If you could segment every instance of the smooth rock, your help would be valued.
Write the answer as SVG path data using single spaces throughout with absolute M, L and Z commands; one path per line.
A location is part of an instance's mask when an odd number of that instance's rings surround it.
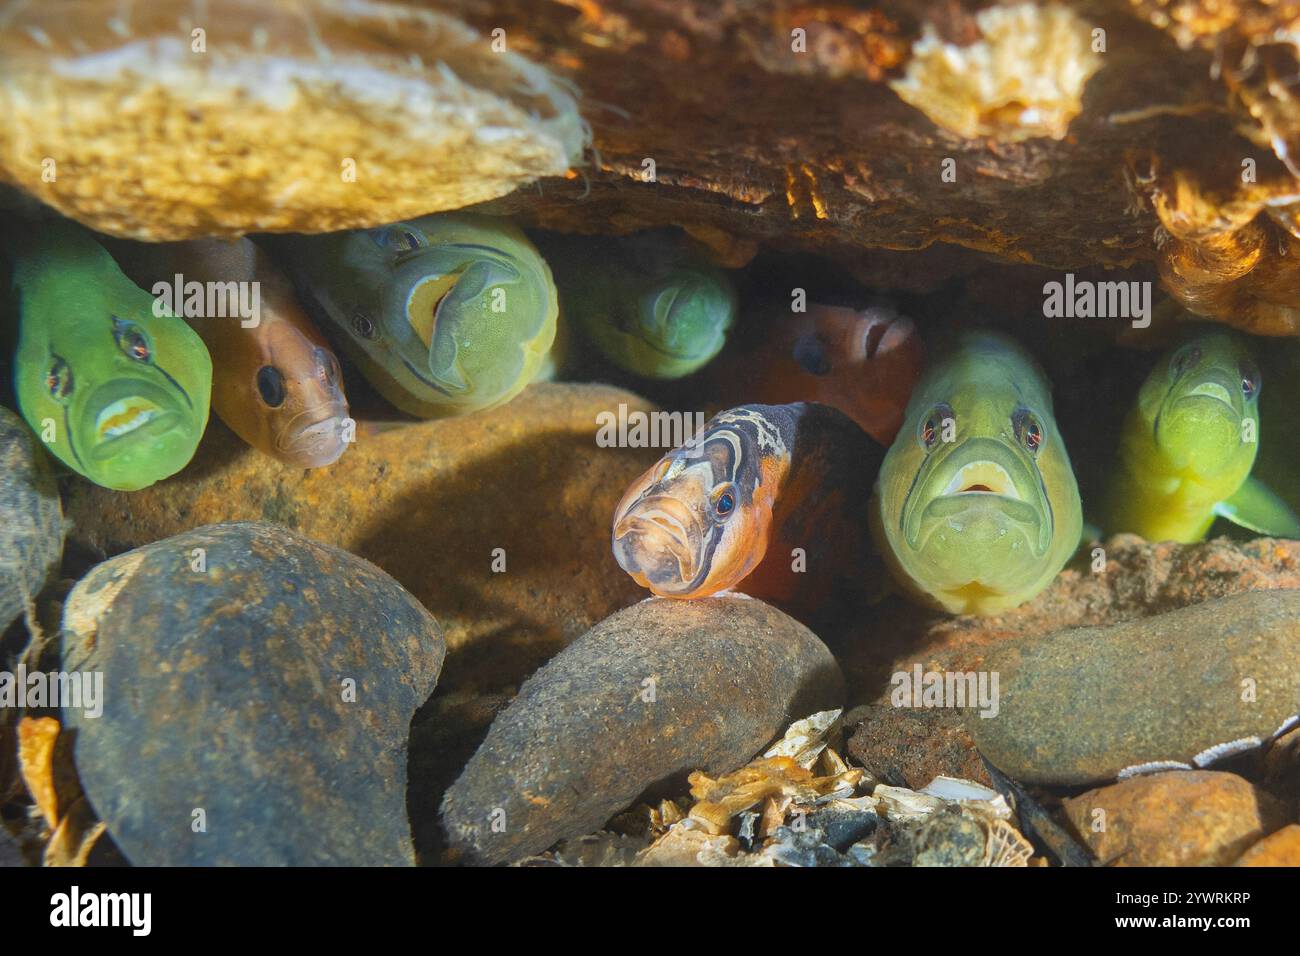
M 114 0 L 80 0 L 76 3 L 10 4 L 0 25 L 0 178 L 21 186 L 55 209 L 97 230 L 128 238 L 158 241 L 262 231 L 322 232 L 370 227 L 498 197 L 541 176 L 563 175 L 579 159 L 589 136 L 570 88 L 551 73 L 441 11 L 372 0 L 322 0 L 309 4 L 269 4 L 252 0 L 211 0 L 194 8 L 170 3 L 122 5 Z
M 1252 846 L 1236 861 L 1235 866 L 1252 867 L 1300 867 L 1300 824 L 1290 824 L 1264 838 Z
M 274 521 L 370 560 L 398 580 L 440 621 L 452 657 L 448 677 L 457 686 L 487 690 L 511 689 L 565 645 L 606 616 L 646 595 L 616 564 L 610 550 L 610 521 L 627 485 L 662 453 L 656 449 L 597 446 L 597 416 L 626 406 L 629 415 L 654 408 L 630 392 L 603 386 L 535 384 L 504 407 L 463 417 L 415 423 L 359 423 L 357 441 L 330 467 L 310 470 L 286 466 L 247 447 L 217 421 L 212 423 L 193 463 L 177 477 L 133 494 L 114 493 L 80 481 L 70 489 L 68 513 L 75 526 L 73 538 L 89 550 L 112 555 L 204 524 L 228 520 Z
M 691 601 L 657 598 L 643 601 L 606 619 L 555 657 L 523 685 L 517 698 L 496 718 L 484 742 L 445 796 L 441 813 L 451 848 L 462 858 L 486 864 L 515 859 L 545 850 L 557 841 L 594 831 L 648 790 L 677 785 L 694 769 L 717 775 L 740 767 L 795 720 L 842 704 L 843 678 L 830 652 L 812 632 L 769 605 L 739 595 Z
M 65 530 L 59 496 L 46 453 L 31 430 L 21 418 L 7 408 L 0 407 L 0 634 L 22 614 L 57 570 L 61 558 Z
M 1057 785 L 1079 785 L 1112 779 L 1131 768 L 1146 765 L 1205 767 L 1228 755 L 1255 748 L 1274 737 L 1300 713 L 1300 589 L 1250 592 L 1138 620 L 1101 627 L 1074 629 L 1007 642 L 988 652 L 982 667 L 1000 676 L 1000 710 L 994 719 L 968 715 L 968 726 L 981 752 L 1006 774 L 1021 781 Z
M 415 861 L 406 811 L 407 736 L 412 713 L 431 695 L 446 651 L 436 621 L 388 575 L 362 559 L 276 526 L 257 523 L 228 523 L 205 527 L 130 552 L 97 566 L 75 586 L 65 606 L 62 653 L 64 669 L 103 674 L 103 716 L 91 717 L 81 708 L 64 708 L 65 725 L 76 732 L 75 759 L 84 791 L 125 856 L 136 865 L 406 865 Z
M 1209 771 L 1175 771 L 1134 778 L 1064 801 L 1064 810 L 1071 827 L 1100 863 L 1119 866 L 1226 866 L 1264 836 L 1287 822 L 1284 805 L 1235 774 Z

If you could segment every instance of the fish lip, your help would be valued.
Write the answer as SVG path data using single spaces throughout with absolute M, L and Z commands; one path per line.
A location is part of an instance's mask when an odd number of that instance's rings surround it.
M 1200 383 L 1185 393 L 1184 398 L 1198 397 L 1207 397 L 1216 399 L 1224 404 L 1235 408 L 1231 391 L 1218 381 L 1206 381 Z
M 949 518 L 961 514 L 988 515 L 995 511 L 1024 528 L 1035 557 L 1040 557 L 1049 550 L 1054 530 L 1050 505 L 1036 468 L 1017 448 L 1003 439 L 987 436 L 977 436 L 958 443 L 949 452 L 933 455 L 922 467 L 904 505 L 902 518 L 904 537 L 910 547 L 918 552 L 925 548 L 930 536 L 922 534 L 922 525 L 926 518 Z M 988 491 L 963 490 L 963 479 L 981 471 L 1006 483 L 1003 487 Z M 943 480 L 942 488 L 920 507 L 915 506 L 912 496 L 936 485 Z
M 1175 385 L 1166 398 L 1165 408 L 1191 401 L 1200 400 L 1216 402 L 1229 408 L 1235 416 L 1242 413 L 1244 400 L 1240 393 L 1237 379 L 1221 369 L 1216 368 L 1207 370 L 1200 375 L 1194 385 Z
M 616 520 L 613 532 L 613 551 L 620 566 L 630 574 L 648 576 L 646 569 L 633 559 L 632 539 L 645 535 L 652 535 L 676 561 L 678 570 L 676 583 L 654 581 L 654 590 L 669 593 L 682 593 L 691 589 L 700 570 L 700 557 L 690 543 L 694 540 L 703 540 L 696 517 L 687 506 L 671 495 L 652 494 L 639 500 Z
M 1009 471 L 1001 465 L 989 459 L 976 459 L 962 465 L 955 473 L 940 497 L 967 495 L 993 495 L 1014 499 L 1018 501 L 1023 500 Z M 987 481 L 992 481 L 994 486 L 987 488 Z
M 170 391 L 161 385 L 135 378 L 122 378 L 99 385 L 89 394 L 80 410 L 79 418 L 92 420 L 93 437 L 88 454 L 91 459 L 101 462 L 111 457 L 121 449 L 141 442 L 146 439 L 154 439 L 185 426 L 186 422 L 185 411 Z M 117 435 L 106 436 L 103 431 L 107 417 L 111 417 L 115 410 L 133 399 L 153 406 L 154 412 L 150 417 L 138 423 L 130 430 Z
M 345 402 L 333 400 L 310 407 L 297 413 L 279 429 L 274 440 L 275 448 L 283 454 L 291 456 L 303 456 L 315 459 L 327 459 L 324 463 L 331 463 L 341 455 L 347 444 L 342 437 L 342 425 L 347 418 L 349 410 Z

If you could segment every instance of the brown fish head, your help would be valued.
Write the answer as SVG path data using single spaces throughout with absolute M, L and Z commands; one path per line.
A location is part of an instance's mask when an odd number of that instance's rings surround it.
M 259 412 L 265 416 L 274 453 L 282 460 L 303 467 L 319 467 L 330 464 L 339 458 L 347 446 L 346 423 L 348 419 L 348 405 L 342 389 L 341 369 L 335 355 L 322 344 L 312 341 L 289 323 L 269 323 L 263 364 L 255 370 L 252 386 Z
M 774 502 L 776 478 L 774 461 L 755 439 L 754 421 L 728 420 L 726 412 L 714 419 L 696 439 L 668 454 L 632 484 L 617 507 L 613 527 L 613 552 L 620 566 L 642 585 L 661 597 L 700 598 L 735 586 L 757 566 L 765 555 Z

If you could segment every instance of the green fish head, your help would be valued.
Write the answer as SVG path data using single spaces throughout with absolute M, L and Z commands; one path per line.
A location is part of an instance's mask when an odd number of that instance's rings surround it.
M 1077 543 L 1082 519 L 1077 486 L 1055 419 L 1045 379 L 1025 353 L 1001 336 L 984 334 L 965 337 L 959 350 L 925 376 L 909 406 L 907 418 L 883 465 L 877 489 L 877 527 L 884 532 L 892 559 L 909 582 L 950 612 L 992 613 L 1028 600 L 1052 579 Z
M 554 339 L 557 308 L 548 267 L 524 236 L 511 226 L 481 217 L 436 215 L 379 228 L 326 237 L 326 242 L 337 244 L 337 256 L 322 255 L 308 280 L 329 321 L 345 333 L 352 353 L 363 355 L 362 368 L 382 372 L 417 404 L 464 412 L 497 404 L 515 395 L 533 376 Z
M 1196 335 L 1174 348 L 1159 361 L 1139 392 L 1139 407 L 1149 423 L 1158 450 L 1172 470 L 1194 476 L 1202 484 L 1220 479 L 1238 485 L 1251 470 L 1258 447 L 1259 421 L 1258 401 L 1262 383 L 1259 369 L 1242 339 L 1224 330 L 1211 330 Z
M 47 444 L 60 459 L 98 484 L 120 490 L 138 490 L 179 471 L 193 456 L 207 420 L 212 364 L 200 339 L 180 318 L 152 314 L 152 299 L 141 291 L 134 308 L 118 308 L 114 313 L 93 312 L 84 307 L 49 320 L 43 342 L 28 341 L 15 375 L 24 416 L 40 434 L 54 436 Z
M 720 273 L 687 267 L 678 267 L 651 279 L 636 300 L 634 310 L 623 330 L 627 337 L 628 360 L 635 370 L 658 377 L 675 377 L 695 371 L 715 357 L 724 345 L 736 308 L 735 296 L 730 284 Z

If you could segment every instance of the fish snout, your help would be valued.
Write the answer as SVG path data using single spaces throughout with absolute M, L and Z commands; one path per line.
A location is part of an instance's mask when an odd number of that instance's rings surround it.
M 294 463 L 307 467 L 319 467 L 333 463 L 342 455 L 348 444 L 344 434 L 344 424 L 348 420 L 345 408 L 327 417 L 304 421 L 313 412 L 306 412 L 297 416 L 282 429 L 276 443 L 283 455 Z
M 674 497 L 667 495 L 655 495 L 638 501 L 616 520 L 613 531 L 613 553 L 621 568 L 653 591 L 668 595 L 682 595 L 698 575 L 703 538 L 699 523 L 689 507 Z

